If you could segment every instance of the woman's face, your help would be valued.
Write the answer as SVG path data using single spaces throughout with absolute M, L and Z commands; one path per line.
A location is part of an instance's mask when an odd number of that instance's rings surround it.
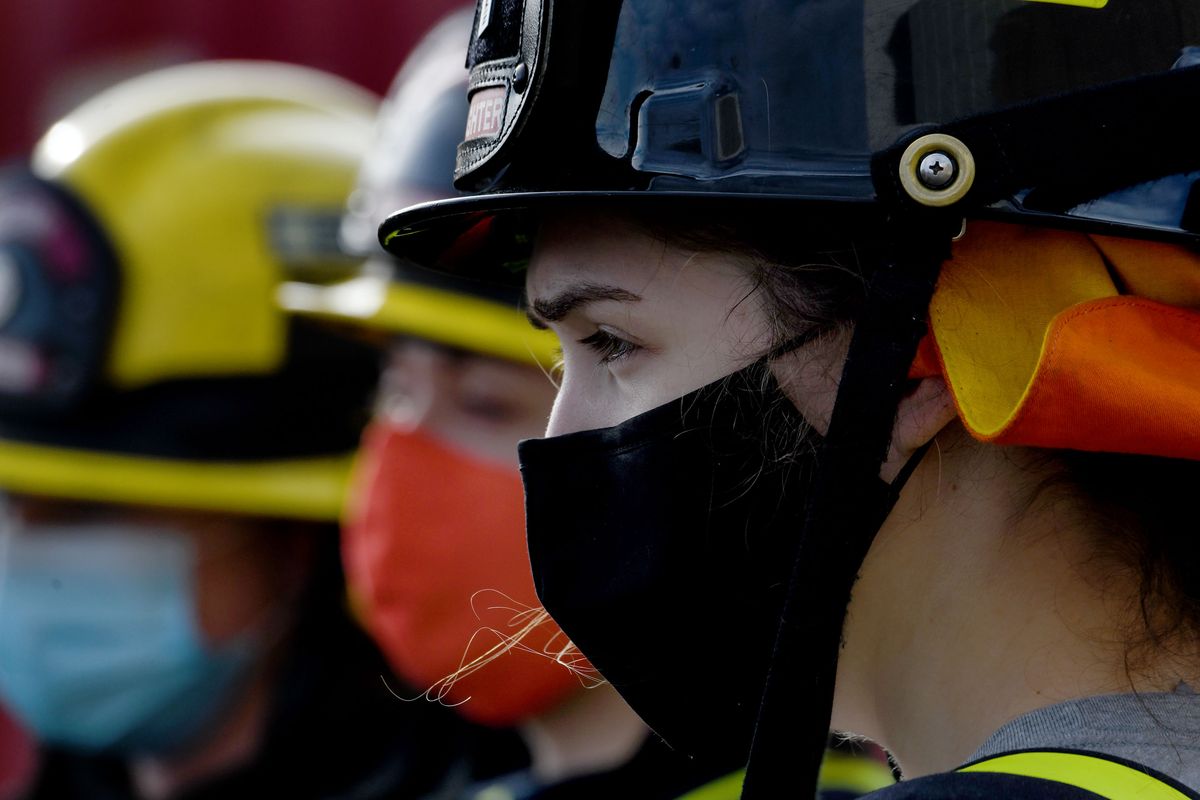
M 34 531 L 43 526 L 112 526 L 152 532 L 158 530 L 186 538 L 195 549 L 193 587 L 198 626 L 210 643 L 222 643 L 272 618 L 288 597 L 294 597 L 306 570 L 311 542 L 297 531 L 296 535 L 270 535 L 263 520 L 222 513 L 98 503 L 12 494 L 3 498 L 7 512 Z
M 761 292 L 754 286 L 750 270 L 730 255 L 688 251 L 669 245 L 626 222 L 597 216 L 565 215 L 544 222 L 526 283 L 532 320 L 555 331 L 563 347 L 562 383 L 545 434 L 549 436 L 615 425 L 723 377 L 753 362 L 770 348 L 771 339 Z
M 400 339 L 389 348 L 388 361 L 381 385 L 377 415 L 395 425 L 415 430 L 420 429 L 486 460 L 516 466 L 516 443 L 522 439 L 541 437 L 556 389 L 539 368 L 456 351 L 416 339 Z

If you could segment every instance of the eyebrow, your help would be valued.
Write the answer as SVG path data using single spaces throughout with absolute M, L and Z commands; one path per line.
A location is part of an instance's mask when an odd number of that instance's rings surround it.
M 643 300 L 641 296 L 616 286 L 601 284 L 584 283 L 574 285 L 550 297 L 533 299 L 527 315 L 534 326 L 544 328 L 547 322 L 559 322 L 573 311 L 586 304 L 601 301 L 636 302 Z

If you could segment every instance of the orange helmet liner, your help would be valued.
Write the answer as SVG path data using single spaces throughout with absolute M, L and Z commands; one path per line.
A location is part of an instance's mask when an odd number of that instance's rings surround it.
M 994 443 L 1092 451 L 1118 452 L 1200 459 L 1200 310 L 1200 256 L 1178 246 L 974 221 L 944 268 L 930 308 L 930 333 L 922 344 L 911 376 L 944 375 L 964 424 L 976 438 Z

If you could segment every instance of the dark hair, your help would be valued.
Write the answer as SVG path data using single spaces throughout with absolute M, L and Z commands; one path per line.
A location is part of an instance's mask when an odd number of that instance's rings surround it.
M 1071 451 L 1048 452 L 1047 460 L 1054 469 L 1050 478 L 1036 486 L 1031 502 L 1054 490 L 1064 490 L 1080 499 L 1099 555 L 1109 557 L 1124 568 L 1135 571 L 1140 583 L 1137 613 L 1142 629 L 1129 632 L 1130 659 L 1141 653 L 1166 650 L 1200 636 L 1200 529 L 1192 493 L 1200 486 L 1200 461 L 1140 455 Z
M 866 282 L 888 248 L 877 222 L 845 214 L 807 213 L 802 209 L 784 210 L 773 204 L 733 209 L 683 203 L 628 217 L 630 222 L 663 242 L 685 250 L 724 253 L 744 261 L 753 282 L 749 290 L 761 293 L 773 327 L 774 347 L 812 329 L 833 330 L 849 324 L 856 317 L 864 299 Z

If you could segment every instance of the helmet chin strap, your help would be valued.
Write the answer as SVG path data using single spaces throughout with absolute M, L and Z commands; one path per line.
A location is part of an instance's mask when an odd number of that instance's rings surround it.
M 754 734 L 742 799 L 755 800 L 777 797 L 781 786 L 815 786 L 829 731 L 835 677 L 844 620 L 852 589 L 865 555 L 894 502 L 900 485 L 921 457 L 917 454 L 892 486 L 879 478 L 916 348 L 925 332 L 928 307 L 941 265 L 949 257 L 951 237 L 958 232 L 958 220 L 901 218 L 894 221 L 895 255 L 872 275 L 846 358 L 829 430 L 825 438 L 809 506 L 797 548 L 787 595 Z

